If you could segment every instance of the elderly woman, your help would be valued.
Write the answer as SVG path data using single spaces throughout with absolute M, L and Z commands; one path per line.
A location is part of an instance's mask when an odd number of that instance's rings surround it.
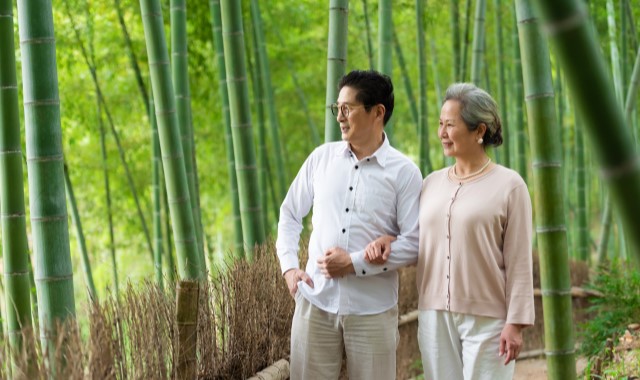
M 424 180 L 420 203 L 420 242 L 417 281 L 419 292 L 419 341 L 426 379 L 509 379 L 513 377 L 514 363 L 522 346 L 522 328 L 534 323 L 531 247 L 532 221 L 531 200 L 525 183 L 516 172 L 492 162 L 486 151 L 487 146 L 498 146 L 502 143 L 501 126 L 496 103 L 488 93 L 468 83 L 457 83 L 448 87 L 441 111 L 438 133 L 445 155 L 455 159 L 455 165 L 432 173 Z
M 455 165 L 431 173 L 423 182 L 419 218 L 420 233 L 417 284 L 419 292 L 419 324 L 418 337 L 426 379 L 512 379 L 514 364 L 522 346 L 522 328 L 534 324 L 531 247 L 532 225 L 531 203 L 526 184 L 516 172 L 492 162 L 485 149 L 502 144 L 501 125 L 496 103 L 488 93 L 469 83 L 455 83 L 448 88 L 441 111 L 438 134 L 445 155 L 455 159 Z M 380 238 L 367 247 L 366 256 L 370 261 L 379 262 L 388 254 L 388 239 Z

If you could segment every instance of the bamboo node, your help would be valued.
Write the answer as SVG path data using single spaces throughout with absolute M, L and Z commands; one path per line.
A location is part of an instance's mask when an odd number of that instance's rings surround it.
M 571 296 L 572 292 L 571 288 L 567 289 L 556 289 L 558 290 L 550 289 L 542 289 L 540 293 L 544 296 Z
M 0 90 L 5 90 L 16 89 L 17 91 L 17 85 L 8 85 L 6 86 L 0 86 Z
M 48 162 L 63 161 L 64 159 L 63 155 L 62 154 L 60 155 L 47 156 L 31 157 L 27 157 L 27 162 Z
M 565 32 L 575 28 L 585 23 L 588 17 L 587 11 L 583 6 L 577 12 L 570 16 L 562 20 L 559 20 L 545 24 L 541 26 L 542 31 L 549 36 L 553 36 L 562 32 Z
M 45 38 L 41 38 L 25 39 L 20 41 L 20 44 L 40 44 L 55 43 L 55 38 L 53 37 L 43 37 Z
M 36 105 L 34 106 L 43 105 L 53 105 L 55 106 L 60 104 L 59 99 L 47 99 L 45 100 L 37 100 L 24 102 L 25 105 Z
M 548 356 L 558 356 L 571 355 L 575 354 L 575 349 L 571 349 L 567 350 L 563 350 L 549 351 L 545 351 L 545 355 Z
M 0 155 L 7 155 L 16 154 L 21 155 L 22 153 L 23 152 L 19 149 L 15 150 L 12 150 L 0 151 Z
M 536 233 L 544 233 L 561 232 L 565 232 L 566 230 L 566 226 L 564 225 L 560 225 L 556 226 L 544 226 L 536 227 Z

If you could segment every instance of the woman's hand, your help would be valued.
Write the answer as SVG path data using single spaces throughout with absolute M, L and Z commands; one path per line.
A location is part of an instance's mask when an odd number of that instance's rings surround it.
M 523 344 L 522 335 L 522 325 L 514 324 L 505 324 L 500 336 L 500 341 L 499 356 L 505 356 L 505 360 L 504 364 L 507 365 L 511 361 L 517 359 Z
M 385 235 L 369 243 L 365 249 L 365 260 L 373 264 L 382 264 L 386 263 L 391 252 L 391 243 L 396 240 L 396 237 L 389 235 Z

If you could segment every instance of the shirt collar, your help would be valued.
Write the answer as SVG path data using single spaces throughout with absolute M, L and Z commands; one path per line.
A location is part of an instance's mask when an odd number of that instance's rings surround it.
M 384 168 L 385 166 L 390 147 L 389 141 L 387 135 L 383 131 L 384 140 L 382 144 L 371 156 L 365 157 L 362 159 L 370 158 L 374 158 L 379 165 Z M 343 141 L 340 149 L 335 154 L 339 155 L 347 156 L 352 153 L 348 142 Z

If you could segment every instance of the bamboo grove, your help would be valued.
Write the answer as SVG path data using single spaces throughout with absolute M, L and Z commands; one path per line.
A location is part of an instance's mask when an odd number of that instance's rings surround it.
M 120 284 L 150 278 L 173 289 L 176 279 L 200 280 L 223 270 L 232 259 L 254 259 L 257 246 L 275 237 L 280 202 L 303 160 L 318 144 L 339 139 L 339 129 L 329 107 L 337 99 L 337 79 L 352 69 L 374 68 L 391 76 L 396 86 L 396 109 L 388 133 L 393 144 L 415 160 L 425 175 L 450 163 L 442 155 L 436 132 L 443 88 L 456 81 L 470 81 L 488 90 L 498 100 L 505 130 L 505 144 L 492 153 L 497 161 L 518 171 L 528 183 L 535 207 L 536 247 L 540 259 L 549 378 L 575 378 L 573 326 L 570 319 L 569 260 L 582 260 L 593 266 L 617 258 L 640 264 L 640 203 L 634 200 L 640 192 L 637 91 L 640 83 L 640 46 L 636 20 L 640 18 L 639 0 L 515 0 L 380 1 L 356 0 L 299 1 L 215 0 L 204 2 L 141 0 L 64 0 L 57 8 L 48 0 L 0 0 L 0 183 L 2 226 L 2 326 L 15 348 L 21 345 L 20 329 L 31 326 L 38 330 L 43 345 L 52 348 L 56 321 L 76 318 L 76 306 L 99 300 L 104 293 L 118 292 Z

